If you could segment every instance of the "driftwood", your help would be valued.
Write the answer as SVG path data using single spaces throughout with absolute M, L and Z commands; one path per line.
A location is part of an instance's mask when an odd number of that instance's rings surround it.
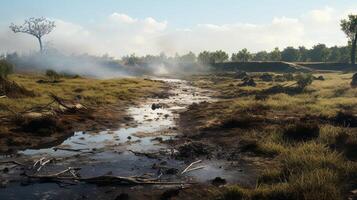
M 204 168 L 206 166 L 199 166 L 194 168 L 190 168 L 194 165 L 202 162 L 202 160 L 198 160 L 198 161 L 193 162 L 184 169 L 181 173 L 181 175 L 182 175 L 191 171 L 192 171 Z
M 37 165 L 38 166 L 37 171 L 38 172 L 47 164 L 51 162 L 52 161 L 54 160 L 51 158 L 47 160 L 45 159 L 47 158 L 43 157 L 42 158 L 38 160 L 34 163 L 33 167 L 34 169 Z
M 81 104 L 80 103 L 70 102 L 61 98 L 57 96 L 52 93 L 51 92 L 50 97 L 61 106 L 63 107 L 62 111 L 76 112 L 87 108 Z
M 120 176 L 113 176 L 109 175 L 99 176 L 87 178 L 83 178 L 79 177 L 75 172 L 81 168 L 74 168 L 70 167 L 66 169 L 57 173 L 45 175 L 29 175 L 25 174 L 28 178 L 37 179 L 41 181 L 53 182 L 70 181 L 79 182 L 83 182 L 91 184 L 104 185 L 174 185 L 191 184 L 195 183 L 179 182 L 171 182 L 159 181 L 158 178 L 150 178 L 139 176 L 124 177 Z

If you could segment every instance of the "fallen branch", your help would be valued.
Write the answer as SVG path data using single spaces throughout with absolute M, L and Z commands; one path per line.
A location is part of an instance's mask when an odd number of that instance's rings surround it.
M 52 93 L 50 93 L 50 97 L 61 106 L 65 108 L 65 110 L 72 112 L 74 112 L 78 111 L 82 109 L 87 109 L 84 105 L 77 103 L 72 102 L 68 103 L 65 102 L 67 101 L 59 97 Z
M 194 168 L 193 168 L 186 171 L 183 173 L 188 173 L 192 171 L 202 169 L 206 167 L 207 166 L 199 166 Z M 183 174 L 182 172 L 181 174 Z
M 194 165 L 202 162 L 202 160 L 198 160 L 198 161 L 193 162 L 184 169 L 181 173 L 181 175 L 187 172 L 189 168 L 190 168 Z
M 35 179 L 39 179 L 42 181 L 56 182 L 67 181 L 85 182 L 85 183 L 101 185 L 175 185 L 190 184 L 194 184 L 196 183 L 178 182 L 171 182 L 157 181 L 157 179 L 153 179 L 141 177 L 131 177 L 111 176 L 107 175 L 87 178 L 81 178 L 74 174 L 74 170 L 78 170 L 78 168 L 69 168 L 67 169 L 62 171 L 54 174 L 46 175 L 26 175 L 27 177 Z M 71 176 L 61 176 L 64 174 L 68 172 L 71 173 Z
M 0 99 L 5 98 L 7 98 L 7 96 L 5 95 L 1 96 L 0 95 Z
M 6 164 L 10 163 L 22 166 L 26 166 L 26 165 L 18 161 L 14 160 L 10 160 L 8 161 L 1 161 L 0 163 L 2 164 Z

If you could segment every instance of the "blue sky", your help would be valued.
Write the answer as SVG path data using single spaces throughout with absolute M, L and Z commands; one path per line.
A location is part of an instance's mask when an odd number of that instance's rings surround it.
M 207 41 L 216 40 L 221 37 L 234 37 L 234 35 L 247 34 L 248 24 L 258 26 L 257 30 L 264 31 L 272 37 L 278 38 L 285 35 L 289 27 L 287 23 L 294 27 L 291 31 L 298 32 L 294 38 L 286 39 L 282 37 L 282 42 L 278 42 L 276 46 L 290 45 L 294 46 L 299 44 L 308 46 L 317 41 L 317 35 L 322 34 L 322 42 L 330 44 L 336 43 L 340 45 L 345 42 L 342 34 L 338 32 L 338 26 L 332 26 L 333 23 L 338 25 L 338 20 L 348 12 L 355 12 L 357 8 L 357 2 L 353 0 L 235 0 L 101 0 L 1 0 L 0 15 L 0 42 L 4 41 L 4 33 L 11 22 L 20 23 L 23 19 L 33 16 L 43 16 L 60 21 L 57 33 L 50 37 L 51 41 L 59 43 L 59 38 L 63 39 L 66 27 L 70 26 L 81 33 L 93 35 L 93 40 L 97 40 L 114 38 L 107 43 L 112 44 L 116 42 L 118 46 L 123 46 L 122 50 L 107 49 L 101 46 L 100 51 L 92 53 L 103 53 L 107 52 L 118 55 L 126 54 L 136 50 L 140 53 L 157 52 L 169 50 L 165 47 L 168 39 L 177 38 L 191 44 L 193 40 L 202 40 L 197 35 L 201 33 L 203 25 L 210 25 L 205 28 L 213 28 L 226 32 L 226 34 L 217 34 L 207 31 Z M 220 48 L 219 43 L 211 46 L 203 45 L 208 42 L 202 41 L 202 48 L 199 47 L 201 42 L 184 48 L 178 44 L 173 44 L 174 48 L 170 51 L 186 52 L 190 49 L 198 51 L 204 48 L 213 49 Z M 107 19 L 115 13 L 127 16 L 136 21 L 135 26 L 132 22 L 130 27 L 126 25 L 109 23 Z M 155 20 L 161 28 L 155 29 L 156 35 L 152 34 L 141 33 L 138 26 L 147 26 L 145 19 L 150 18 Z M 266 44 L 262 41 L 247 47 L 254 51 L 273 48 L 273 39 L 268 43 L 270 39 L 266 38 Z M 323 22 L 322 26 L 325 32 L 319 33 L 312 29 L 317 28 L 321 24 L 310 24 L 307 16 L 311 16 L 319 22 Z M 109 36 L 102 30 L 98 31 L 98 27 L 108 27 L 115 26 L 117 33 Z M 7 47 L 1 51 L 17 50 L 21 45 L 17 44 L 11 46 L 9 37 L 6 43 Z M 240 44 L 239 38 L 233 38 L 235 48 L 240 48 L 250 43 Z M 230 51 L 235 51 L 234 47 L 228 45 L 229 41 L 223 41 L 222 48 L 226 48 Z M 124 29 L 126 40 L 117 40 L 116 34 L 122 34 Z M 191 30 L 190 34 L 174 32 L 179 29 Z M 151 39 L 155 37 L 156 44 L 149 44 L 142 41 Z M 27 49 L 36 48 L 28 44 L 23 48 Z M 136 41 L 129 44 L 123 44 L 124 41 Z M 278 27 L 282 32 L 274 32 Z M 329 22 L 320 18 L 329 18 Z M 147 45 L 140 49 L 140 44 Z M 3 40 L 1 40 L 1 30 L 3 34 Z M 130 35 L 137 37 L 130 39 Z M 295 26 L 301 26 L 297 30 Z M 149 45 L 154 45 L 151 49 Z
M 249 23 L 264 23 L 277 16 L 284 16 L 295 17 L 307 11 L 325 6 L 329 6 L 338 9 L 350 8 L 357 3 L 352 0 L 253 0 L 152 0 L 71 0 L 2 0 L 0 10 L 0 22 L 6 23 L 31 16 L 41 16 L 52 17 L 84 24 L 100 21 L 108 15 L 114 12 L 124 13 L 139 18 L 143 18 L 149 16 L 159 20 L 168 20 L 173 26 L 182 27 L 192 26 L 196 24 L 213 23 L 233 23 L 237 21 Z

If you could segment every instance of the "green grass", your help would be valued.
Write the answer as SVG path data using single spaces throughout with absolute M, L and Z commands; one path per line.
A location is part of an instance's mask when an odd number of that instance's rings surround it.
M 250 146 L 253 140 L 254 146 L 250 150 L 260 157 L 271 157 L 274 165 L 265 167 L 257 181 L 257 186 L 253 188 L 244 188 L 240 186 L 229 186 L 222 199 L 269 200 L 285 200 L 289 199 L 296 200 L 337 200 L 345 198 L 351 184 L 357 184 L 353 181 L 357 176 L 356 152 L 357 143 L 356 128 L 344 127 L 331 124 L 318 124 L 320 132 L 307 140 L 286 140 L 284 130 L 290 124 L 265 124 L 264 127 L 253 127 L 255 133 L 250 135 L 251 131 L 238 129 L 235 133 L 240 134 L 240 140 L 248 140 Z M 357 89 L 350 87 L 352 74 L 326 73 L 313 75 L 316 77 L 323 74 L 325 81 L 315 81 L 301 93 L 290 95 L 282 93 L 270 95 L 266 100 L 256 100 L 254 95 L 249 95 L 253 91 L 258 92 L 278 84 L 291 85 L 294 81 L 284 82 L 263 82 L 256 78 L 257 87 L 238 87 L 241 81 L 233 78 L 229 75 L 225 76 L 208 75 L 193 77 L 192 81 L 196 86 L 217 91 L 217 97 L 224 98 L 196 110 L 192 113 L 200 116 L 200 126 L 207 128 L 216 126 L 223 123 L 228 119 L 244 116 L 261 116 L 268 120 L 276 118 L 282 120 L 290 117 L 313 116 L 322 118 L 333 118 L 339 111 L 357 113 Z M 245 92 L 247 95 L 240 95 Z
M 125 78 L 105 80 L 77 77 L 79 78 L 61 78 L 61 83 L 48 83 L 42 84 L 35 82 L 41 79 L 46 79 L 46 76 L 35 74 L 16 74 L 9 76 L 10 80 L 15 82 L 29 90 L 33 90 L 36 94 L 36 97 L 14 99 L 4 98 L 0 99 L 0 106 L 5 106 L 17 112 L 22 111 L 35 106 L 48 104 L 51 100 L 48 94 L 53 93 L 62 98 L 72 100 L 79 97 L 82 104 L 89 106 L 101 106 L 105 105 L 130 103 L 142 97 L 158 92 L 163 85 L 161 82 L 142 79 L 140 78 Z M 4 109 L 0 109 L 0 115 L 5 115 L 10 113 Z

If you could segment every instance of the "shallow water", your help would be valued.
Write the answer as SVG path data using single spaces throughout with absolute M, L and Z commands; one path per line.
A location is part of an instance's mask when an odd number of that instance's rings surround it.
M 172 90 L 170 91 L 173 95 L 166 99 L 157 99 L 155 98 L 147 99 L 140 105 L 129 108 L 128 111 L 136 125 L 131 127 L 127 127 L 114 131 L 104 131 L 97 133 L 76 132 L 73 136 L 64 141 L 61 145 L 57 146 L 68 149 L 79 149 L 83 152 L 77 152 L 65 150 L 56 150 L 56 147 L 41 149 L 29 149 L 19 152 L 21 157 L 36 160 L 42 157 L 63 159 L 62 162 L 47 165 L 42 171 L 42 173 L 62 170 L 68 167 L 81 167 L 80 173 L 82 177 L 98 176 L 108 174 L 123 176 L 131 176 L 149 173 L 157 176 L 157 169 L 153 169 L 153 165 L 166 160 L 167 166 L 181 170 L 185 168 L 188 164 L 179 160 L 171 159 L 170 156 L 165 156 L 159 160 L 137 155 L 130 151 L 141 152 L 162 152 L 171 153 L 170 147 L 156 140 L 158 136 L 164 140 L 174 139 L 177 134 L 175 120 L 178 116 L 178 113 L 193 103 L 212 100 L 207 94 L 210 92 L 190 86 L 185 81 L 173 79 L 161 79 L 171 85 Z M 247 169 L 243 172 L 238 170 L 225 161 L 215 160 L 205 160 L 199 165 L 205 165 L 203 169 L 190 172 L 182 176 L 178 175 L 165 175 L 161 178 L 169 180 L 190 180 L 205 183 L 217 177 L 225 178 L 230 183 L 245 182 L 250 174 Z M 0 189 L 0 199 L 6 199 L 24 197 L 22 194 L 28 192 L 32 194 L 31 199 L 37 199 L 38 196 L 55 198 L 60 191 L 54 184 L 32 184 L 25 186 L 11 182 L 6 189 Z M 85 184 L 81 184 L 76 186 L 71 186 L 68 190 L 85 192 L 89 186 Z M 159 103 L 165 105 L 163 108 L 153 110 L 151 107 L 153 103 Z M 241 163 L 242 168 L 246 168 L 243 163 Z

